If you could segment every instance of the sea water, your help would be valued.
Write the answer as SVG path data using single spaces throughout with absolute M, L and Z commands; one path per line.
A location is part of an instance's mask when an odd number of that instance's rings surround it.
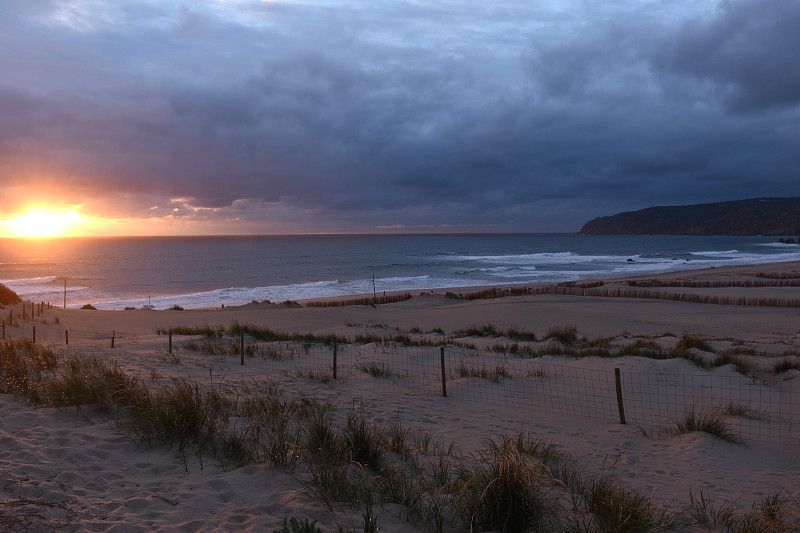
M 503 286 L 636 276 L 716 266 L 757 264 L 800 260 L 800 245 L 779 243 L 775 237 L 689 236 L 609 236 L 566 234 L 439 234 L 435 235 L 349 235 L 75 238 L 46 240 L 0 239 L 0 281 L 28 300 L 48 302 L 73 308 L 89 304 L 101 309 L 120 309 L 149 305 L 162 310 L 176 305 L 186 308 L 230 306 L 254 302 L 296 300 L 398 291 L 421 291 L 490 286 Z

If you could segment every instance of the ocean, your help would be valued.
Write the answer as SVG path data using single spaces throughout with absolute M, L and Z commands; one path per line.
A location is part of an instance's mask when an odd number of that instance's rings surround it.
M 434 235 L 350 235 L 76 238 L 45 240 L 0 239 L 0 281 L 26 299 L 64 305 L 65 285 L 67 307 L 74 308 L 89 304 L 103 310 L 150 305 L 157 309 L 231 306 L 266 300 L 274 302 L 399 291 L 409 292 L 469 287 L 517 285 L 644 275 L 716 266 L 757 264 L 800 260 L 800 245 L 778 243 L 775 237 L 687 236 L 608 236 L 565 234 L 438 234 Z

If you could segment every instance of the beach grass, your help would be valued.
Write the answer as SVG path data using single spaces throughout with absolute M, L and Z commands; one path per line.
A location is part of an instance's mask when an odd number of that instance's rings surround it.
M 313 521 L 306 517 L 299 517 L 293 516 L 284 518 L 283 520 L 281 529 L 275 530 L 275 533 L 323 533 L 321 529 L 316 526 L 317 522 Z
M 343 441 L 350 457 L 350 461 L 375 471 L 380 471 L 385 462 L 385 452 L 387 448 L 387 440 L 381 428 L 367 422 L 363 416 L 355 413 L 350 413 L 347 418 L 347 422 L 343 437 Z
M 9 288 L 4 284 L 0 283 L 0 305 L 11 305 L 20 303 L 21 299 L 16 292 Z
M 219 338 L 226 336 L 238 338 L 245 335 L 257 340 L 267 342 L 275 342 L 279 341 L 315 343 L 331 346 L 337 342 L 345 342 L 345 339 L 341 339 L 335 335 L 317 335 L 310 333 L 281 332 L 267 327 L 250 324 L 243 324 L 234 320 L 229 326 L 212 326 L 208 325 L 196 326 L 172 326 L 168 328 L 160 327 L 155 330 L 158 335 L 165 335 L 170 334 L 191 336 L 202 335 L 210 339 Z
M 700 334 L 688 332 L 684 332 L 681 336 L 679 341 L 673 351 L 676 353 L 686 352 L 692 349 L 696 349 L 705 352 L 714 352 L 714 350 L 708 342 L 708 340 L 706 336 Z
M 353 410 L 341 425 L 333 403 L 306 397 L 287 397 L 276 383 L 228 385 L 225 389 L 176 378 L 165 384 L 148 387 L 113 364 L 94 358 L 63 356 L 28 341 L 0 341 L 0 385 L 2 392 L 17 394 L 39 404 L 61 406 L 91 404 L 111 414 L 122 431 L 142 441 L 173 445 L 183 454 L 213 454 L 232 469 L 256 462 L 279 468 L 299 469 L 305 493 L 328 509 L 355 509 L 364 531 L 379 530 L 387 504 L 403 505 L 409 521 L 426 530 L 443 531 L 455 528 L 507 531 L 545 530 L 630 532 L 663 530 L 678 523 L 676 517 L 644 495 L 621 484 L 610 472 L 594 476 L 577 467 L 566 452 L 530 433 L 489 438 L 482 449 L 466 456 L 431 433 L 416 432 L 395 422 L 388 429 Z M 793 503 L 780 495 L 764 499 L 748 510 L 716 505 L 703 492 L 692 494 L 682 518 L 690 525 L 723 525 L 731 531 L 791 531 L 798 526 Z M 727 416 L 762 416 L 744 406 L 733 403 L 705 409 L 695 406 L 687 410 L 671 432 L 703 431 L 735 443 L 740 441 L 726 423 Z M 301 519 L 284 521 L 284 527 L 313 531 L 317 524 Z M 231 418 L 247 421 L 231 426 Z
M 697 432 L 703 432 L 728 442 L 735 443 L 741 443 L 741 438 L 733 432 L 727 419 L 728 415 L 724 407 L 720 406 L 704 407 L 694 404 L 684 410 L 682 417 L 674 421 L 673 426 L 667 430 L 667 433 L 675 435 Z
M 514 439 L 490 439 L 485 449 L 480 451 L 475 459 L 459 473 L 457 485 L 453 488 L 457 493 L 456 504 L 457 512 L 464 527 L 471 531 L 502 531 L 518 533 L 534 530 L 546 530 L 553 525 L 553 517 L 557 515 L 554 500 L 547 489 L 549 482 L 544 465 L 533 460 L 519 450 Z
M 27 339 L 12 339 L 0 342 L 0 392 L 27 397 L 34 403 L 42 403 L 46 395 L 44 376 L 47 373 L 56 369 L 60 362 L 60 358 L 54 351 L 36 344 Z
M 390 367 L 384 364 L 374 363 L 365 363 L 360 366 L 359 369 L 366 374 L 376 378 L 385 378 L 402 377 L 403 374 L 390 368 Z
M 221 337 L 225 333 L 225 328 L 222 326 L 211 326 L 207 324 L 197 326 L 175 326 L 167 328 L 156 328 L 156 334 L 161 335 L 165 335 L 170 334 L 191 336 L 196 335 L 202 335 L 211 338 Z
M 796 370 L 800 371 L 800 362 L 797 358 L 793 358 L 785 356 L 775 361 L 772 370 L 773 374 L 781 374 L 788 371 L 792 370 Z
M 753 353 L 743 353 L 742 349 L 738 347 L 733 347 L 725 350 L 716 356 L 713 362 L 712 366 L 717 367 L 729 364 L 739 373 L 746 376 L 752 376 L 760 370 L 759 365 L 752 359 L 746 356 L 755 354 Z
M 453 338 L 473 337 L 494 338 L 505 337 L 511 340 L 521 342 L 535 342 L 538 340 L 534 332 L 512 325 L 506 331 L 490 323 L 482 325 L 473 325 L 467 328 L 455 330 L 452 334 Z
M 587 497 L 589 509 L 595 518 L 595 522 L 602 527 L 602 530 L 611 533 L 622 533 L 647 532 L 655 530 L 664 525 L 666 514 L 662 511 L 658 511 L 649 498 L 635 491 L 630 490 L 620 485 L 610 475 L 590 480 Z
M 485 324 L 483 325 L 475 325 L 462 329 L 457 330 L 453 332 L 453 337 L 490 337 L 495 338 L 504 336 L 502 331 L 492 324 Z
M 281 332 L 267 327 L 250 324 L 242 324 L 237 321 L 233 321 L 226 331 L 229 335 L 238 336 L 242 334 L 252 337 L 257 340 L 264 341 L 284 341 L 303 342 L 321 344 L 328 346 L 333 346 L 336 342 L 343 343 L 345 339 L 340 339 L 337 335 L 333 334 L 320 335 L 309 333 Z
M 688 518 L 688 522 L 699 526 L 709 531 L 722 531 L 740 533 L 792 533 L 800 530 L 800 517 L 794 507 L 790 498 L 780 492 L 767 495 L 753 503 L 750 509 L 742 509 L 733 504 L 718 504 L 707 494 L 701 490 L 689 492 L 689 502 L 682 513 Z
M 550 329 L 540 342 L 493 343 L 487 348 L 492 352 L 524 358 L 538 358 L 546 356 L 558 356 L 578 359 L 588 357 L 603 357 L 608 358 L 629 356 L 656 359 L 683 358 L 706 370 L 730 364 L 735 371 L 745 376 L 755 376 L 763 370 L 753 357 L 775 357 L 771 354 L 758 352 L 754 348 L 735 345 L 726 348 L 720 352 L 716 352 L 706 336 L 693 333 L 683 333 L 672 348 L 664 347 L 651 338 L 639 338 L 624 343 L 613 337 L 599 337 L 591 338 L 581 337 L 572 326 L 557 326 Z M 790 350 L 773 366 L 773 373 L 778 373 L 788 370 L 798 368 L 800 364 L 790 357 L 794 352 Z
M 515 342 L 495 342 L 485 347 L 491 352 L 525 358 L 538 358 L 546 356 L 557 356 L 570 358 L 635 356 L 656 359 L 681 358 L 692 362 L 700 368 L 707 369 L 728 365 L 742 375 L 753 376 L 762 371 L 754 356 L 771 356 L 742 345 L 741 340 L 717 353 L 706 335 L 685 331 L 672 348 L 667 348 L 650 338 L 582 337 L 574 325 L 552 326 L 540 340 L 533 332 L 513 326 L 507 330 L 488 324 L 457 330 L 452 335 L 431 337 L 427 335 L 396 332 L 377 334 L 367 332 L 359 333 L 351 338 L 334 334 L 318 335 L 307 333 L 284 333 L 261 326 L 247 325 L 234 322 L 229 327 L 213 326 L 158 328 L 159 335 L 170 331 L 188 335 L 201 335 L 206 338 L 178 341 L 179 348 L 209 355 L 238 355 L 241 350 L 241 335 L 248 335 L 244 354 L 250 357 L 259 356 L 265 359 L 282 360 L 292 357 L 287 351 L 263 346 L 260 342 L 289 342 L 300 343 L 306 352 L 314 345 L 329 346 L 348 343 L 408 347 L 434 347 L 451 346 L 477 350 L 475 343 L 463 341 L 469 337 L 506 338 Z M 375 377 L 388 377 L 392 371 L 375 364 L 366 363 L 360 370 Z M 310 370 L 308 378 L 318 380 L 331 379 Z M 783 363 L 787 369 L 794 368 L 794 363 Z M 471 373 L 468 369 L 461 377 L 467 377 Z M 389 326 L 381 325 L 382 330 Z
M 573 325 L 568 325 L 564 326 L 554 326 L 549 328 L 542 340 L 555 340 L 566 346 L 574 345 L 578 343 L 579 339 L 577 332 L 577 327 Z
M 656 342 L 652 339 L 637 339 L 634 341 L 623 345 L 617 350 L 616 355 L 620 357 L 624 356 L 643 357 L 654 359 L 662 359 L 666 357 L 664 349 Z
M 511 377 L 511 373 L 502 361 L 497 363 L 492 367 L 488 367 L 483 363 L 469 363 L 462 360 L 456 370 L 457 377 L 462 378 L 480 378 L 495 382 L 497 382 L 502 378 L 507 378 Z
M 539 439 L 532 434 L 522 432 L 515 438 L 519 449 L 536 458 L 547 468 L 547 475 L 566 495 L 574 514 L 566 531 L 599 531 L 615 533 L 627 533 L 656 531 L 665 529 L 677 523 L 677 517 L 666 508 L 661 508 L 647 496 L 624 486 L 612 475 L 616 460 L 599 475 L 589 474 L 579 469 L 568 453 L 562 452 L 550 442 Z

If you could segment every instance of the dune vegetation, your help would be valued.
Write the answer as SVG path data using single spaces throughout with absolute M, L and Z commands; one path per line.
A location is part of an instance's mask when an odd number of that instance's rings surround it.
M 292 472 L 300 482 L 302 493 L 324 509 L 358 514 L 362 531 L 379 531 L 387 508 L 401 508 L 406 521 L 425 531 L 471 530 L 516 532 L 533 531 L 588 531 L 623 532 L 667 531 L 691 527 L 721 527 L 725 531 L 796 531 L 799 526 L 796 503 L 781 493 L 773 494 L 747 509 L 718 506 L 704 493 L 692 493 L 689 502 L 664 507 L 646 495 L 625 486 L 615 477 L 613 463 L 600 473 L 588 474 L 564 451 L 531 433 L 488 435 L 481 448 L 468 454 L 430 434 L 418 434 L 396 422 L 388 426 L 369 420 L 355 410 L 340 414 L 334 404 L 305 396 L 288 396 L 276 382 L 211 385 L 175 378 L 163 385 L 146 384 L 139 376 L 130 375 L 116 365 L 97 358 L 61 354 L 26 340 L 0 341 L 0 392 L 24 397 L 33 404 L 57 407 L 92 405 L 111 416 L 121 431 L 142 442 L 172 446 L 182 454 L 211 455 L 230 469 L 256 463 Z M 709 423 L 722 429 L 721 439 L 738 440 L 720 421 L 720 413 L 689 413 L 673 429 L 677 433 L 708 430 Z M 322 531 L 307 517 L 285 517 L 283 531 Z M 13 514 L 0 514 L 0 523 L 13 521 Z
M 19 303 L 21 300 L 17 293 L 10 289 L 6 286 L 0 283 L 0 305 L 11 305 Z

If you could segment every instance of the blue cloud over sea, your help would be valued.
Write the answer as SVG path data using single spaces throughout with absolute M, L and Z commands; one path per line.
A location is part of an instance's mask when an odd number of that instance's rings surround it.
M 109 0 L 4 0 L 0 12 L 0 213 L 13 211 L 35 188 L 57 190 L 63 201 L 127 218 L 162 217 L 204 224 L 227 223 L 246 232 L 381 231 L 576 231 L 588 218 L 647 206 L 711 202 L 751 197 L 800 195 L 800 67 L 794 56 L 800 47 L 800 4 L 793 0 L 656 1 L 584 2 L 579 0 L 470 2 L 296 1 L 113 2 Z

